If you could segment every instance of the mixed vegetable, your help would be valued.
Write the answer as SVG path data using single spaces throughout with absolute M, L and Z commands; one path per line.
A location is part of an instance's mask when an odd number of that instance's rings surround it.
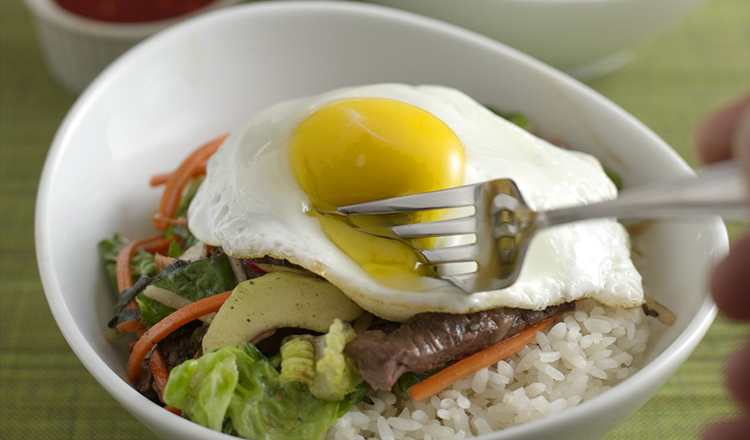
M 196 240 L 187 229 L 186 215 L 189 204 L 203 179 L 206 161 L 223 141 L 223 137 L 206 144 L 190 155 L 174 173 L 156 176 L 151 181 L 152 186 L 166 186 L 157 212 L 150 217 L 158 234 L 133 242 L 118 234 L 99 243 L 99 249 L 110 287 L 117 295 L 115 316 L 109 325 L 116 334 L 134 333 L 138 340 L 130 345 L 131 352 L 126 371 L 128 380 L 145 395 L 169 410 L 211 429 L 254 439 L 304 439 L 321 437 L 333 423 L 353 405 L 360 402 L 369 388 L 343 353 L 344 346 L 356 336 L 350 323 L 364 312 L 331 284 L 302 270 L 275 271 L 264 265 L 247 262 L 247 272 L 243 263 Z M 307 333 L 290 335 L 279 342 L 280 346 L 265 354 L 249 341 L 261 342 L 280 328 L 301 328 Z M 285 309 L 278 304 L 306 304 L 304 308 Z M 254 270 L 255 278 L 244 280 Z M 278 293 L 269 297 L 268 290 Z
M 165 187 L 159 206 L 151 218 L 156 235 L 132 241 L 118 234 L 98 244 L 111 289 L 118 295 L 114 317 L 109 324 L 114 335 L 135 334 L 126 371 L 128 380 L 144 395 L 170 411 L 216 431 L 254 439 L 320 439 L 336 420 L 364 398 L 370 388 L 355 362 L 344 350 L 361 332 L 396 324 L 383 322 L 364 311 L 336 287 L 312 273 L 284 262 L 267 258 L 239 260 L 196 240 L 187 227 L 186 212 L 206 172 L 206 162 L 224 141 L 224 135 L 195 150 L 173 173 L 154 176 L 150 185 Z M 475 372 L 513 354 L 534 339 L 537 331 L 545 330 L 554 319 L 553 315 L 473 354 L 447 366 L 427 371 L 409 371 L 399 377 L 392 389 L 400 395 L 421 401 Z M 529 130 L 528 121 L 522 114 L 502 115 Z

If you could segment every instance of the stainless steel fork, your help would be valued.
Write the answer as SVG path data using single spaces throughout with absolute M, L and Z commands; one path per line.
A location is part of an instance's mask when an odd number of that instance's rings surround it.
M 567 223 L 597 218 L 683 218 L 687 216 L 709 216 L 720 215 L 729 219 L 750 219 L 748 204 L 750 198 L 736 162 L 729 161 L 709 168 L 696 177 L 679 179 L 636 188 L 622 192 L 617 199 L 586 205 L 538 212 L 531 209 L 525 202 L 516 184 L 511 179 L 499 179 L 461 187 L 340 207 L 337 211 L 346 215 L 375 214 L 388 214 L 454 208 L 473 207 L 473 215 L 448 220 L 393 226 L 392 230 L 396 236 L 405 239 L 473 234 L 476 241 L 472 244 L 417 250 L 428 264 L 473 262 L 477 265 L 474 271 L 444 277 L 467 293 L 499 289 L 511 286 L 517 279 L 531 239 L 539 230 Z

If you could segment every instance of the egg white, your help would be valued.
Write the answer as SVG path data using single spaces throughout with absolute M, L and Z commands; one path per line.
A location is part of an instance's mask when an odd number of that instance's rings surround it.
M 607 219 L 571 224 L 541 232 L 533 239 L 518 281 L 510 288 L 467 295 L 448 282 L 425 277 L 422 291 L 399 290 L 381 285 L 331 242 L 322 231 L 317 219 L 309 215 L 309 198 L 295 180 L 289 161 L 288 142 L 296 127 L 311 113 L 332 102 L 353 98 L 383 98 L 401 101 L 424 109 L 443 121 L 455 132 L 465 148 L 466 160 L 465 184 L 498 178 L 512 178 L 518 185 L 528 204 L 536 210 L 584 204 L 616 197 L 617 191 L 596 159 L 588 155 L 558 148 L 497 116 L 463 93 L 445 87 L 382 84 L 336 90 L 320 95 L 279 103 L 257 114 L 243 127 L 233 132 L 209 162 L 207 176 L 189 209 L 189 226 L 194 235 L 203 242 L 223 248 L 229 255 L 239 258 L 270 256 L 288 260 L 320 275 L 343 290 L 349 297 L 370 312 L 389 320 L 404 321 L 421 312 L 465 313 L 500 307 L 539 309 L 589 296 L 608 306 L 627 308 L 643 304 L 641 277 L 631 261 L 627 232 L 617 221 Z

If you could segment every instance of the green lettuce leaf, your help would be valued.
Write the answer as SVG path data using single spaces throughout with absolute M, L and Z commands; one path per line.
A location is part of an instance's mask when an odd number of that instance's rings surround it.
M 232 290 L 237 284 L 227 256 L 223 254 L 210 259 L 198 260 L 183 266 L 179 266 L 171 272 L 167 273 L 152 281 L 150 285 L 168 290 L 192 302 L 220 293 Z M 174 311 L 174 308 L 165 305 L 141 293 L 135 298 L 140 308 L 142 321 L 148 325 L 153 325 Z
M 317 440 L 323 438 L 328 428 L 367 391 L 361 387 L 341 402 L 324 402 L 312 395 L 305 384 L 297 382 L 283 383 L 279 378 L 279 373 L 267 359 L 251 344 L 246 344 L 243 349 L 229 346 L 203 356 L 197 360 L 189 360 L 172 370 L 164 395 L 165 403 L 183 410 L 184 416 L 197 423 L 218 431 L 227 430 L 222 425 L 226 419 L 231 420 L 232 427 L 241 437 L 258 440 Z
M 244 438 L 259 440 L 317 440 L 322 438 L 328 429 L 340 416 L 340 403 L 323 402 L 311 394 L 306 385 L 298 382 L 283 383 L 279 379 L 279 372 L 266 360 L 250 363 L 238 361 L 239 381 L 229 408 L 229 414 L 235 430 Z M 342 405 L 350 405 L 347 401 Z
M 141 321 L 150 326 L 160 321 L 176 310 L 164 305 L 144 295 L 138 295 L 135 299 L 140 309 L 141 315 Z
M 224 253 L 216 257 L 195 261 L 182 268 L 176 270 L 153 281 L 152 285 L 175 293 L 191 301 L 196 301 L 220 293 L 232 290 L 237 284 L 228 258 Z
M 237 366 L 237 357 L 243 357 L 250 359 L 243 351 L 235 347 L 227 347 L 221 350 L 207 354 L 196 360 L 189 360 L 174 368 L 170 373 L 168 382 L 165 388 L 163 396 L 164 402 L 182 410 L 185 417 L 199 424 L 218 431 L 222 431 L 225 415 L 234 395 L 237 386 L 239 374 Z
M 167 256 L 173 258 L 178 258 L 182 255 L 183 251 L 178 242 L 176 241 L 172 241 L 174 242 L 171 242 L 167 252 Z

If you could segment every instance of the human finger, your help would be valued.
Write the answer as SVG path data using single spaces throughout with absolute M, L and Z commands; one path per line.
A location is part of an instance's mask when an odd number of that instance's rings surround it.
M 712 163 L 732 158 L 732 145 L 740 123 L 744 114 L 750 106 L 750 94 L 747 95 L 711 113 L 700 122 L 695 133 L 695 143 L 700 159 L 705 163 Z
M 726 422 L 709 425 L 704 431 L 703 436 L 704 440 L 734 440 L 747 438 L 748 434 L 750 431 L 750 414 L 745 414 L 737 419 Z
M 711 279 L 711 290 L 714 300 L 722 312 L 730 318 L 741 320 L 750 320 L 750 273 L 748 269 L 750 265 L 750 234 L 741 239 L 732 246 L 728 256 L 717 265 L 713 272 Z

